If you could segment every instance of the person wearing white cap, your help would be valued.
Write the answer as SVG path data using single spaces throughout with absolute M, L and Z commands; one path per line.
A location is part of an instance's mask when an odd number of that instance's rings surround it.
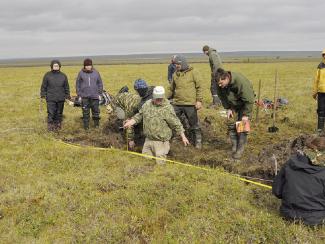
M 169 102 L 165 97 L 165 89 L 161 86 L 156 86 L 153 91 L 153 98 L 147 101 L 142 107 L 137 114 L 130 119 L 125 121 L 124 128 L 129 128 L 138 123 L 143 122 L 143 128 L 144 134 L 146 138 L 142 151 L 143 154 L 151 155 L 160 158 L 166 158 L 167 155 L 170 149 L 170 140 L 172 136 L 173 129 L 176 134 L 181 136 L 182 141 L 185 146 L 189 145 L 189 142 L 184 133 L 184 130 L 182 125 L 175 113 L 174 109 Z M 164 163 L 164 160 L 156 160 L 157 163 Z
M 317 131 L 319 135 L 324 134 L 325 113 L 325 49 L 323 49 L 322 54 L 322 58 L 323 58 L 322 62 L 318 65 L 316 75 L 314 82 L 313 93 L 313 98 L 318 100 L 317 101 L 318 107 L 317 106 L 318 122 Z

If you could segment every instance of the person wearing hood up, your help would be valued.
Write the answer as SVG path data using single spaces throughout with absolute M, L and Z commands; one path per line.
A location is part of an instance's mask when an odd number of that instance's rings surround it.
M 325 223 L 325 168 L 325 137 L 314 137 L 306 141 L 306 146 L 302 151 L 298 150 L 296 154 L 289 159 L 283 166 L 273 181 L 272 190 L 273 194 L 278 198 L 283 200 L 280 209 L 280 214 L 286 219 L 296 221 L 302 221 L 304 224 L 313 226 L 323 224 Z
M 83 69 L 79 73 L 76 82 L 76 92 L 81 101 L 83 117 L 83 125 L 85 130 L 89 130 L 90 113 L 90 109 L 92 113 L 92 118 L 94 122 L 94 126 L 97 128 L 99 127 L 100 113 L 99 104 L 99 100 L 103 98 L 101 96 L 103 92 L 103 83 L 100 75 L 98 71 L 93 68 L 93 64 L 91 59 L 88 58 L 84 60 L 84 65 Z
M 136 90 L 138 94 L 141 98 L 141 100 L 139 104 L 139 108 L 138 109 L 140 110 L 144 103 L 148 100 L 152 99 L 154 86 L 148 86 L 145 80 L 138 78 L 140 79 L 135 80 L 134 82 L 134 86 L 135 92 Z
M 317 101 L 318 106 L 317 108 L 318 120 L 317 131 L 319 135 L 323 133 L 324 133 L 325 113 L 325 48 L 322 52 L 322 58 L 323 58 L 322 62 L 318 65 L 316 75 L 314 82 L 313 94 L 313 98 L 318 100 Z
M 211 84 L 210 89 L 212 96 L 213 100 L 211 106 L 209 107 L 213 108 L 221 105 L 221 103 L 220 99 L 217 94 L 217 85 L 215 81 L 214 75 L 216 71 L 220 68 L 223 68 L 221 59 L 217 51 L 207 45 L 205 45 L 202 50 L 204 54 L 208 56 L 209 57 L 209 61 L 211 72 Z
M 202 145 L 202 136 L 197 111 L 202 108 L 202 90 L 201 81 L 198 76 L 193 67 L 189 66 L 185 57 L 181 55 L 177 55 L 175 58 L 175 62 L 177 71 L 173 74 L 173 78 L 168 91 L 167 95 L 168 99 L 173 99 L 173 104 L 176 114 L 182 122 L 184 114 L 188 121 L 190 127 L 187 133 L 191 136 L 196 148 L 201 149 Z
M 70 92 L 68 80 L 67 76 L 61 71 L 61 64 L 59 60 L 52 60 L 50 66 L 51 70 L 44 75 L 40 91 L 40 95 L 42 99 L 46 99 L 48 117 L 47 121 L 48 125 L 48 131 L 55 131 L 61 129 L 62 121 L 64 106 L 65 99 L 70 99 Z

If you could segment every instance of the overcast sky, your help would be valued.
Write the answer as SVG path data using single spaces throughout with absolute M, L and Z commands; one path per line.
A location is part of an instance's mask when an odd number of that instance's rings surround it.
M 249 51 L 266 50 L 270 51 L 285 50 L 322 50 L 325 46 L 325 26 L 324 22 L 325 0 L 319 0 L 173 0 L 82 0 L 11 0 L 1 4 L 0 12 L 0 58 L 70 56 L 86 56 L 112 54 L 148 53 L 199 52 L 204 44 L 210 45 L 221 51 Z

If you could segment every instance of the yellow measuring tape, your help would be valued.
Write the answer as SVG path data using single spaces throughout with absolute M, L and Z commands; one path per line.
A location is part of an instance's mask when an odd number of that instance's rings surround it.
M 113 149 L 120 152 L 128 154 L 142 157 L 152 159 L 156 159 L 175 164 L 183 166 L 202 170 L 207 171 L 212 171 L 210 172 L 216 171 L 215 169 L 207 168 L 202 167 L 176 161 L 163 158 L 159 158 L 154 156 L 144 154 L 131 151 L 127 151 L 115 148 L 104 148 L 89 146 L 83 146 L 65 142 L 61 140 L 55 140 L 64 145 L 76 148 L 88 148 L 93 150 L 108 151 L 112 150 Z M 230 176 L 239 180 L 245 182 L 252 184 L 269 189 L 272 189 L 272 187 L 261 183 L 249 180 L 246 179 L 235 175 L 233 175 L 230 173 L 222 172 L 218 171 L 218 173 L 225 175 Z

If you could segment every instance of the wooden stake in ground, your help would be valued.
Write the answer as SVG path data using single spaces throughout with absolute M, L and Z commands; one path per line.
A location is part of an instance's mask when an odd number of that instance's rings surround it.
M 260 122 L 259 121 L 259 111 L 260 107 L 259 105 L 260 99 L 261 93 L 260 95 L 261 91 L 261 79 L 259 79 L 258 92 L 258 98 L 257 102 L 258 101 L 257 105 L 256 116 L 256 123 Z
M 276 113 L 277 97 L 277 87 L 278 77 L 278 73 L 277 69 L 275 73 L 275 77 L 274 94 L 273 106 L 272 123 L 272 127 L 269 127 L 268 130 L 269 132 L 274 133 L 278 131 L 279 129 L 276 127 L 275 126 Z

